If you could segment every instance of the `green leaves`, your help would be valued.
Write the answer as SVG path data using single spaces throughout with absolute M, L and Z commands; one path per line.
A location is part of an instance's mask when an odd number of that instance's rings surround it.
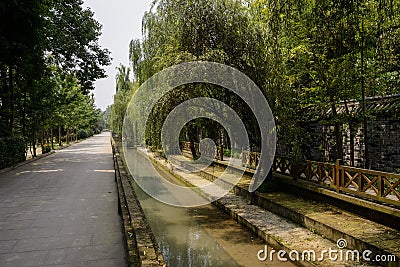
M 110 118 L 110 125 L 114 132 L 120 135 L 122 134 L 123 123 L 126 113 L 127 106 L 137 88 L 138 88 L 138 83 L 135 83 L 130 80 L 130 68 L 122 65 L 117 68 L 118 72 L 116 76 L 116 94 L 114 97 L 114 103 L 111 107 Z
M 50 53 L 59 67 L 68 72 L 73 74 L 78 78 L 84 93 L 87 94 L 93 89 L 93 82 L 98 79 L 106 77 L 102 66 L 109 65 L 110 61 L 109 51 L 100 47 L 98 41 L 101 31 L 102 26 L 93 18 L 93 12 L 89 9 L 82 9 L 82 1 L 74 0 L 68 0 L 64 1 L 56 0 L 48 2 L 48 8 L 44 15 L 46 19 L 47 27 L 42 29 L 43 38 L 47 40 L 45 49 L 47 53 Z
M 93 17 L 93 12 L 82 7 L 84 1 L 78 0 L 43 0 L 39 1 L 15 0 L 0 5 L 0 137 L 21 136 L 28 138 L 33 148 L 37 142 L 47 142 L 55 129 L 60 124 L 60 136 L 63 131 L 63 127 L 85 128 L 94 128 L 100 115 L 94 106 L 94 100 L 87 95 L 93 88 L 93 82 L 97 79 L 105 77 L 103 66 L 110 64 L 109 52 L 99 46 L 98 41 L 101 31 L 101 26 Z
M 158 72 L 166 68 L 183 62 L 200 60 L 220 62 L 235 67 L 248 75 L 262 89 L 272 108 L 278 124 L 280 143 L 285 146 L 287 154 L 295 158 L 303 158 L 305 154 L 308 135 L 306 125 L 309 120 L 319 120 L 326 124 L 335 125 L 336 144 L 341 145 L 340 132 L 343 124 L 359 122 L 358 117 L 369 114 L 356 114 L 350 110 L 336 114 L 337 105 L 353 100 L 362 101 L 369 96 L 400 93 L 400 26 L 400 2 L 387 0 L 357 0 L 353 1 L 339 0 L 301 1 L 287 0 L 254 0 L 245 2 L 230 0 L 189 0 L 155 0 L 152 8 L 143 18 L 143 41 L 133 40 L 130 45 L 130 59 L 135 80 L 139 85 Z M 214 97 L 233 105 L 250 126 L 253 122 L 240 101 L 220 88 L 201 85 L 190 85 L 165 98 L 155 109 L 149 139 L 157 145 L 157 134 L 168 111 L 185 99 L 203 95 Z M 114 109 L 117 118 L 123 117 L 123 110 L 126 103 L 125 94 L 117 93 Z M 205 122 L 195 122 L 196 128 L 206 127 Z

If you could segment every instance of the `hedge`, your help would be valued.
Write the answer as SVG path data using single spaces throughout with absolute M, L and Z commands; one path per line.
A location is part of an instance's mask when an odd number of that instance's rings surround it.
M 14 165 L 18 163 L 22 162 L 26 160 L 25 152 L 26 146 L 26 139 L 23 137 L 12 137 L 8 138 L 0 138 L 0 169 L 6 168 Z

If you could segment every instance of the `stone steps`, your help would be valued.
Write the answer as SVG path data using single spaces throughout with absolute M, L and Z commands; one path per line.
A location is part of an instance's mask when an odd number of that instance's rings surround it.
M 370 250 L 375 255 L 393 256 L 396 258 L 391 261 L 383 262 L 379 265 L 388 266 L 400 266 L 400 231 L 395 229 L 343 210 L 337 207 L 320 202 L 301 198 L 285 192 L 261 193 L 250 194 L 247 189 L 250 183 L 250 178 L 245 176 L 234 190 L 236 194 L 249 199 L 251 198 L 252 202 L 265 209 L 290 220 L 332 241 L 336 241 L 340 239 L 345 239 L 347 243 L 347 247 L 354 250 L 363 251 Z M 208 171 L 213 173 L 216 177 L 224 171 L 212 169 L 209 166 Z M 231 175 L 236 173 L 232 170 Z

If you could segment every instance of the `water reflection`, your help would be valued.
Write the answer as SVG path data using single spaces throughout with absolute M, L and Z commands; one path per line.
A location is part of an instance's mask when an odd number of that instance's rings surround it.
M 209 235 L 194 218 L 200 208 L 185 208 L 173 207 L 160 202 L 150 197 L 137 186 L 135 186 L 135 191 L 138 197 L 161 250 L 168 267 L 169 266 L 185 267 L 192 266 L 239 266 L 214 238 Z M 149 176 L 154 175 L 154 170 L 150 163 L 144 158 L 137 167 Z M 129 151 L 129 156 L 125 155 L 129 158 L 133 156 L 142 157 L 134 151 Z M 160 189 L 160 195 L 164 190 Z

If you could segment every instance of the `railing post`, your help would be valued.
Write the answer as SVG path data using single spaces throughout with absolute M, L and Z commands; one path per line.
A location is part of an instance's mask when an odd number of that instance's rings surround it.
M 259 158 L 257 153 L 254 154 L 255 158 L 255 168 L 256 170 L 259 164 Z
M 276 173 L 276 164 L 277 158 L 275 154 L 272 164 L 272 168 L 271 166 L 273 172 L 274 170 Z
M 358 190 L 359 192 L 363 192 L 363 180 L 362 173 L 360 172 L 358 172 Z
M 299 180 L 298 179 L 298 171 L 299 167 L 297 163 L 293 163 L 292 166 L 291 170 L 293 179 L 295 181 Z
M 381 174 L 380 176 L 379 174 L 378 179 L 378 196 L 379 198 L 383 197 L 384 193 L 385 189 L 384 191 L 384 181 Z
M 289 160 L 289 167 L 290 165 L 289 170 L 291 175 L 293 179 L 293 181 L 297 181 L 299 176 L 299 170 L 300 168 L 299 163 L 295 162 L 291 162 L 291 160 Z
M 339 159 L 336 160 L 335 169 L 335 174 L 336 188 L 336 192 L 339 193 L 340 191 L 340 187 L 342 186 L 341 179 L 342 181 L 341 176 L 341 169 L 340 171 L 341 160 Z
M 322 163 L 318 163 L 317 166 L 318 178 L 317 178 L 319 182 L 322 182 L 323 176 L 323 163 L 321 164 Z

